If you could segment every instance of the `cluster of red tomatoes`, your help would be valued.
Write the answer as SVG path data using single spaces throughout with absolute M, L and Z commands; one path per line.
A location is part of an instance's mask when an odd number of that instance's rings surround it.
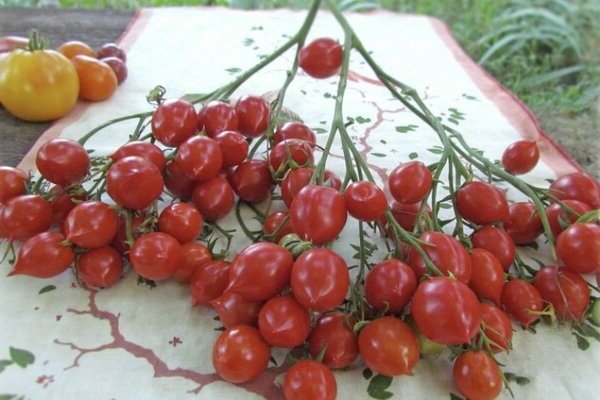
M 555 249 L 560 266 L 542 266 L 533 274 L 517 273 L 516 246 L 534 241 L 543 232 L 542 220 L 531 202 L 509 203 L 504 192 L 491 183 L 473 179 L 453 192 L 458 218 L 474 229 L 470 237 L 462 240 L 431 228 L 428 198 L 433 181 L 431 169 L 419 161 L 402 163 L 391 172 L 387 183 L 392 200 L 373 181 L 355 181 L 343 188 L 340 178 L 330 171 L 315 168 L 316 135 L 301 122 L 286 122 L 269 133 L 266 157 L 249 158 L 249 141 L 266 134 L 271 118 L 269 105 L 259 96 L 244 96 L 234 104 L 212 100 L 197 111 L 193 104 L 181 99 L 162 100 L 151 118 L 152 141 L 130 141 L 105 159 L 91 162 L 88 152 L 77 142 L 57 138 L 40 147 L 35 163 L 43 179 L 34 181 L 15 168 L 0 167 L 0 237 L 13 241 L 23 240 L 12 273 L 47 278 L 61 273 L 72 265 L 80 281 L 95 288 L 114 285 L 124 273 L 124 259 L 139 276 L 154 281 L 172 279 L 189 284 L 194 306 L 212 306 L 224 328 L 213 347 L 213 365 L 222 378 L 235 384 L 255 380 L 268 366 L 272 347 L 306 350 L 304 359 L 291 366 L 284 377 L 283 392 L 286 399 L 334 399 L 337 387 L 331 369 L 347 368 L 360 356 L 370 370 L 388 376 L 410 374 L 422 354 L 453 346 L 461 351 L 454 362 L 453 381 L 466 398 L 493 399 L 501 392 L 503 377 L 492 354 L 511 349 L 512 319 L 527 328 L 552 311 L 558 319 L 582 324 L 591 306 L 590 289 L 581 274 L 600 274 L 600 225 L 577 219 L 600 207 L 600 183 L 580 171 L 557 178 L 548 190 L 546 216 L 557 240 Z M 228 260 L 213 256 L 209 248 L 197 241 L 205 223 L 219 220 L 231 212 L 236 198 L 247 203 L 260 203 L 276 195 L 282 199 L 281 210 L 264 216 L 262 238 Z M 353 283 L 346 260 L 328 246 L 343 230 L 349 217 L 378 225 L 388 237 L 400 229 L 416 233 L 413 245 L 404 244 L 402 257 L 383 259 L 369 265 L 365 276 Z M 308 45 L 299 62 L 309 75 L 321 78 L 337 73 L 343 53 L 337 42 L 321 39 Z M 539 155 L 535 142 L 521 141 L 509 146 L 501 160 L 506 171 L 516 174 L 526 173 L 536 166 Z M 321 65 L 306 54 L 326 48 L 335 60 Z M 104 191 L 116 205 L 89 196 L 89 185 Z M 167 193 L 174 199 L 159 212 L 156 202 Z M 291 253 L 288 244 L 311 243 Z M 389 209 L 394 219 L 385 220 Z

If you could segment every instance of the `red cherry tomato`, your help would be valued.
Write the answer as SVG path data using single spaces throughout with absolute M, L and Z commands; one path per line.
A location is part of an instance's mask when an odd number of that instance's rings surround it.
M 113 162 L 116 162 L 128 156 L 137 156 L 145 159 L 151 162 L 161 171 L 165 170 L 166 159 L 162 150 L 153 143 L 141 141 L 131 141 L 122 146 L 114 153 L 110 157 Z
M 323 364 L 332 369 L 344 368 L 348 366 L 355 360 L 359 353 L 357 338 L 354 332 L 355 319 L 350 315 L 337 311 L 321 315 L 312 329 L 309 338 L 309 350 L 312 357 L 316 357 L 324 351 L 322 360 Z
M 191 196 L 194 204 L 206 221 L 215 221 L 227 215 L 233 207 L 235 199 L 234 192 L 229 181 L 221 176 L 216 176 L 208 180 L 200 183 L 194 188 Z
M 390 313 L 395 314 L 401 312 L 404 307 L 409 303 L 417 287 L 417 281 L 414 273 L 411 267 L 404 263 L 396 259 L 389 259 L 376 264 L 368 273 L 365 280 L 365 297 L 369 304 L 377 311 L 382 311 L 386 309 Z
M 522 140 L 513 143 L 507 147 L 502 156 L 502 165 L 504 166 L 505 170 L 515 175 L 524 174 L 531 171 L 538 163 L 540 155 L 539 150 L 535 141 Z
M 297 139 L 288 139 L 275 144 L 270 151 L 268 157 L 268 162 L 272 171 L 277 174 L 282 174 L 290 168 L 298 166 L 308 166 L 312 165 L 314 160 L 313 153 L 313 147 L 310 143 Z
M 158 231 L 171 235 L 181 243 L 192 241 L 202 232 L 203 219 L 199 211 L 193 205 L 186 203 L 180 202 L 174 203 L 166 207 L 160 214 L 158 221 Z
M 600 183 L 594 178 L 582 172 L 574 172 L 560 177 L 550 185 L 550 194 L 561 200 L 570 199 L 577 200 L 587 204 L 594 209 L 600 209 Z
M 79 256 L 76 263 L 77 277 L 88 286 L 95 287 L 104 288 L 112 286 L 120 279 L 123 271 L 123 265 L 121 256 L 117 250 L 110 246 L 106 246 L 89 250 Z
M 288 208 L 291 206 L 293 198 L 303 187 L 307 186 L 314 171 L 312 168 L 302 167 L 289 171 L 289 172 L 280 183 L 281 195 L 284 202 Z
M 354 182 L 348 185 L 344 193 L 344 198 L 348 213 L 358 220 L 365 221 L 374 221 L 380 219 L 384 214 L 388 207 L 387 200 L 383 191 L 378 186 L 371 182 L 367 181 Z
M 497 364 L 488 354 L 483 351 L 468 351 L 463 353 L 456 359 L 453 369 L 453 376 L 455 384 L 459 390 L 466 398 L 474 400 L 492 400 L 497 398 L 502 388 L 502 375 Z
M 36 157 L 36 167 L 44 178 L 53 183 L 62 186 L 67 186 L 81 181 L 88 173 L 90 166 L 90 159 L 88 154 L 84 147 L 75 141 L 70 139 L 56 138 L 58 139 L 52 139 L 43 145 L 38 151 Z
M 128 70 L 125 62 L 117 57 L 112 56 L 110 57 L 105 57 L 100 59 L 100 61 L 106 63 L 113 71 L 117 79 L 117 83 L 119 85 L 125 81 L 128 75 Z
M 119 222 L 117 232 L 115 235 L 111 244 L 121 255 L 128 258 L 128 254 L 130 249 L 130 243 L 128 242 L 127 227 L 126 214 L 124 213 L 119 216 Z M 147 228 L 145 224 L 146 219 L 145 215 L 136 213 L 130 213 L 131 223 L 130 232 L 133 239 L 134 240 L 138 238 L 146 232 Z
M 87 249 L 102 247 L 109 245 L 117 233 L 119 222 L 117 214 L 111 207 L 104 203 L 99 201 L 88 201 L 78 205 L 71 210 L 66 218 L 64 226 L 67 239 L 76 245 Z
M 330 187 L 334 189 L 339 191 L 341 189 L 342 183 L 341 179 L 333 172 L 329 170 L 325 169 L 323 175 L 323 182 L 322 186 Z
M 274 185 L 268 163 L 262 160 L 246 160 L 239 165 L 233 172 L 230 177 L 230 182 L 235 192 L 241 200 L 251 203 L 258 203 L 264 200 L 269 196 Z
M 134 243 L 131 249 L 129 256 L 132 267 L 139 275 L 147 279 L 154 280 L 163 280 L 172 277 L 176 270 L 179 264 L 181 251 L 179 242 L 171 236 L 160 232 L 152 232 L 138 238 Z
M 559 259 L 564 263 L 565 267 L 574 272 L 585 274 L 600 272 L 600 226 L 588 223 L 575 223 L 562 232 L 558 237 L 556 244 L 556 252 Z
M 193 136 L 182 143 L 178 149 L 174 162 L 179 166 L 182 172 L 190 178 L 196 181 L 205 181 L 217 175 L 221 169 L 223 163 L 223 159 L 221 149 L 218 143 L 213 139 L 203 136 Z
M 167 99 L 159 105 L 153 114 L 151 123 L 152 133 L 157 140 L 166 146 L 177 147 L 193 135 L 196 131 L 196 125 L 197 115 L 193 104 L 188 101 L 181 99 Z
M 190 288 L 193 306 L 203 306 L 208 304 L 222 295 L 229 282 L 229 275 L 230 263 L 222 260 L 215 260 L 206 263 L 198 268 L 193 275 L 190 281 Z
M 239 325 L 221 333 L 214 344 L 212 356 L 213 366 L 221 378 L 232 383 L 243 383 L 253 380 L 265 370 L 271 356 L 269 345 L 264 341 L 259 333 L 255 328 L 245 325 Z
M 552 266 L 548 266 L 540 269 L 536 274 L 533 281 L 533 285 L 540 293 L 543 299 L 551 304 L 554 308 L 557 317 L 564 320 L 581 321 L 582 317 L 590 302 L 590 290 L 586 281 L 578 274 L 564 268 L 559 268 Z
M 492 305 L 483 303 L 480 305 L 481 311 L 481 329 L 488 340 L 484 347 L 495 353 L 503 351 L 509 351 L 512 347 L 511 343 L 513 332 L 511 320 L 503 311 Z
M 64 244 L 65 238 L 61 233 L 53 232 L 42 232 L 32 237 L 25 241 L 19 250 L 16 262 L 9 276 L 16 275 L 26 275 L 39 278 L 50 278 L 59 274 L 68 269 L 70 265 L 74 260 L 75 255 L 72 249 L 69 245 Z
M 0 166 L 0 203 L 3 203 L 12 198 L 21 195 L 25 193 L 27 179 L 27 175 L 19 169 L 7 166 Z
M 508 216 L 509 210 L 507 201 L 504 193 L 494 186 L 485 182 L 473 181 L 461 187 L 456 194 L 456 204 L 459 212 L 463 218 L 476 224 L 483 225 L 495 223 L 504 221 Z
M 375 372 L 388 376 L 412 375 L 412 371 L 419 359 L 419 345 L 416 336 L 409 326 L 403 321 L 394 317 L 389 316 L 379 318 L 371 322 L 360 331 L 358 341 L 359 352 L 368 367 Z
M 343 196 L 337 191 L 331 188 L 320 186 L 305 186 L 295 196 L 290 208 L 290 216 L 293 229 L 303 240 L 311 241 L 316 244 L 322 244 L 330 242 L 340 234 L 347 220 L 347 211 Z
M 540 318 L 539 312 L 543 310 L 544 306 L 542 298 L 539 292 L 534 286 L 523 280 L 519 279 L 515 279 L 505 283 L 501 296 L 501 302 L 503 307 L 507 314 L 516 319 L 525 329 Z
M 235 110 L 238 117 L 239 125 L 239 131 L 244 135 L 255 138 L 263 134 L 267 129 L 270 117 L 270 108 L 266 101 L 261 97 L 257 96 L 245 95 L 239 99 L 235 106 Z
M 487 250 L 479 248 L 474 248 L 471 253 L 472 267 L 472 271 L 471 278 L 469 282 L 469 286 L 478 297 L 490 300 L 499 306 L 502 289 L 504 285 L 504 271 L 502 266 L 497 258 L 492 253 Z
M 546 213 L 553 235 L 556 237 L 569 225 L 573 223 L 582 215 L 592 210 L 591 207 L 584 203 L 577 200 L 571 200 L 567 199 L 562 201 L 563 205 L 562 207 L 560 203 L 554 203 L 546 208 Z
M 341 66 L 343 57 L 343 50 L 341 45 L 336 41 L 330 38 L 318 38 L 307 45 L 299 52 L 299 66 L 309 75 L 318 79 L 322 79 L 330 77 L 337 74 Z
M 259 302 L 250 301 L 235 293 L 224 292 L 220 297 L 210 302 L 211 307 L 213 308 L 219 317 L 220 321 L 227 330 L 237 325 L 245 324 L 255 326 L 257 326 L 259 313 L 263 303 Z
M 285 374 L 283 385 L 283 395 L 286 400 L 303 400 L 307 399 L 316 400 L 335 400 L 337 395 L 337 386 L 334 375 L 326 366 L 316 361 L 310 360 L 300 360 L 291 367 Z
M 350 283 L 350 278 L 347 265 L 343 258 L 328 248 L 316 248 L 304 252 L 295 260 L 291 274 L 291 285 L 293 294 L 300 304 L 311 310 L 323 312 L 338 306 L 342 303 L 348 291 Z
M 50 201 L 53 211 L 53 223 L 55 223 L 62 227 L 67 216 L 72 209 L 78 204 L 87 200 L 87 195 L 81 186 L 76 186 L 64 188 L 59 186 L 53 186 L 48 193 L 54 195 Z
M 475 294 L 464 283 L 444 277 L 436 277 L 420 283 L 411 302 L 411 313 L 419 329 L 427 338 L 436 342 L 448 345 L 455 345 L 469 343 L 478 332 L 481 314 L 479 302 Z
M 292 139 L 298 139 L 307 142 L 313 146 L 316 145 L 316 135 L 309 127 L 302 123 L 293 121 L 291 122 L 287 122 L 276 130 L 273 139 L 273 143 L 277 144 L 285 140 Z
M 293 262 L 292 255 L 285 249 L 278 245 L 267 242 L 258 242 L 248 246 L 235 256 L 231 265 L 229 278 L 230 282 L 226 292 L 237 293 L 250 301 L 261 301 L 266 300 L 276 295 L 289 285 Z
M 413 231 L 417 222 L 416 219 L 420 209 L 421 209 L 421 202 L 412 203 L 408 204 L 403 204 L 396 201 L 392 200 L 390 204 L 390 208 L 395 219 L 402 228 L 408 231 Z M 424 214 L 431 216 L 431 210 L 428 204 L 424 204 Z
M 174 196 L 182 200 L 187 200 L 192 196 L 192 192 L 196 186 L 197 182 L 186 176 L 178 165 L 174 161 L 170 161 L 165 165 L 164 178 L 164 184 L 168 191 Z
M 53 220 L 53 209 L 49 202 L 40 196 L 36 195 L 22 195 L 11 198 L 0 209 L 0 225 L 3 229 L 6 237 L 11 240 L 22 240 L 27 239 L 37 234 L 48 230 Z
M 188 283 L 196 271 L 205 265 L 212 261 L 212 255 L 209 249 L 205 246 L 197 242 L 189 242 L 181 244 L 181 259 L 178 267 L 173 276 L 176 281 L 182 283 Z
M 96 55 L 98 59 L 109 57 L 116 57 L 120 59 L 124 62 L 128 61 L 127 60 L 127 56 L 125 50 L 118 45 L 114 43 L 107 43 L 102 46 L 98 51 Z
M 223 167 L 226 168 L 236 166 L 248 158 L 249 144 L 244 136 L 236 131 L 223 131 L 216 135 L 215 139 L 218 143 L 221 149 L 223 162 Z
M 289 212 L 275 212 L 277 213 L 272 213 L 267 216 L 263 224 L 263 231 L 265 240 L 268 240 L 277 243 L 286 235 L 293 232 L 289 218 Z
M 310 333 L 311 321 L 309 311 L 305 308 L 292 296 L 278 296 L 270 299 L 263 305 L 260 311 L 258 321 L 259 332 L 266 342 L 273 346 L 288 348 L 293 348 L 303 343 Z
M 527 244 L 535 240 L 543 231 L 542 223 L 533 203 L 529 202 L 519 202 L 510 204 L 508 217 L 504 222 L 504 228 L 516 245 L 522 245 Z
M 507 272 L 515 259 L 516 253 L 516 248 L 514 243 L 509 235 L 503 229 L 491 226 L 486 226 L 474 232 L 471 238 L 472 243 L 474 247 L 484 249 L 490 251 L 500 262 L 505 272 Z
M 198 113 L 197 124 L 198 130 L 203 131 L 210 137 L 214 137 L 220 132 L 228 130 L 238 130 L 239 126 L 239 119 L 236 110 L 228 104 L 220 101 L 211 101 L 203 107 L 203 109 Z
M 419 161 L 409 161 L 398 166 L 389 174 L 388 183 L 390 192 L 394 199 L 400 203 L 405 204 L 417 203 L 424 199 L 431 187 L 433 178 L 431 172 L 426 165 Z
M 136 156 L 130 156 L 122 159 L 113 164 L 108 171 L 106 179 L 106 190 L 110 197 L 118 204 L 131 209 L 138 210 L 142 210 L 146 208 L 160 196 L 164 186 L 164 182 L 159 169 L 151 162 Z

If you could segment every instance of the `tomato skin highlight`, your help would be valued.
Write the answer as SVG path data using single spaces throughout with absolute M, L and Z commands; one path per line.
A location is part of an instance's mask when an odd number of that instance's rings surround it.
M 326 366 L 316 361 L 310 360 L 300 360 L 287 371 L 284 378 L 283 387 L 283 393 L 285 400 L 335 400 L 337 393 L 337 385 L 334 376 Z

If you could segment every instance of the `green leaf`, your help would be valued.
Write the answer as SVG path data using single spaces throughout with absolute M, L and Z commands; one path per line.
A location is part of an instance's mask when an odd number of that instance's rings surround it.
M 577 332 L 579 332 L 582 336 L 589 337 L 596 339 L 598 341 L 600 341 L 600 333 L 594 326 L 583 323 L 576 328 Z
M 462 96 L 467 99 L 470 100 L 479 100 L 474 96 L 466 94 L 463 94 Z
M 245 46 L 249 46 L 253 44 L 254 43 L 254 39 L 250 38 L 245 38 L 243 42 L 244 47 Z
M 362 372 L 363 377 L 367 380 L 371 379 L 373 375 L 373 373 L 371 369 L 367 368 L 365 368 Z
M 443 203 L 439 203 L 439 207 L 443 209 L 451 209 L 453 206 L 451 204 Z
M 457 119 L 450 117 L 449 116 L 448 121 L 453 123 L 457 125 L 459 124 L 459 121 Z
M 418 153 L 414 152 L 411 152 L 408 156 L 410 160 L 413 160 L 419 157 Z
M 400 126 L 396 126 L 395 128 L 396 132 L 403 133 L 407 133 L 415 130 L 418 126 L 417 125 L 409 124 L 411 125 Z
M 371 119 L 369 118 L 365 118 L 361 116 L 359 116 L 355 118 L 355 121 L 360 124 L 371 122 Z
M 14 399 L 18 396 L 14 394 L 0 394 L 0 400 L 9 400 Z
M 30 352 L 26 350 L 10 347 L 9 350 L 10 356 L 13 362 L 23 368 L 27 367 L 29 365 L 34 363 L 35 359 L 34 355 Z
M 13 364 L 13 361 L 11 360 L 0 360 L 0 373 L 8 366 Z
M 227 69 L 224 71 L 230 72 L 228 73 L 233 74 L 238 73 L 242 71 L 241 68 L 236 67 L 232 67 Z
M 465 400 L 462 397 L 457 395 L 453 393 L 449 393 L 450 396 L 450 400 Z
M 382 153 L 371 153 L 371 155 L 381 158 L 386 157 L 386 155 Z
M 48 285 L 44 287 L 37 293 L 39 294 L 43 294 L 52 291 L 56 289 L 56 286 L 52 285 Z
M 577 340 L 577 344 L 579 349 L 584 351 L 588 349 L 590 346 L 589 342 L 586 339 L 579 335 L 575 333 L 573 333 Z
M 519 385 L 525 385 L 530 383 L 530 379 L 526 377 L 522 376 L 510 372 L 506 372 L 504 373 L 505 379 L 509 382 L 513 382 Z
M 382 139 L 379 141 L 383 144 L 387 144 L 388 143 L 384 140 Z
M 426 150 L 434 154 L 438 154 L 438 155 L 443 153 L 443 150 L 439 148 L 430 148 Z
M 381 400 L 385 400 L 393 397 L 393 393 L 386 390 L 390 387 L 392 382 L 393 378 L 384 375 L 378 374 L 371 379 L 367 388 L 367 391 L 370 397 Z
M 320 134 L 326 133 L 329 132 L 325 129 L 318 127 L 316 128 L 312 128 L 312 129 L 315 133 Z

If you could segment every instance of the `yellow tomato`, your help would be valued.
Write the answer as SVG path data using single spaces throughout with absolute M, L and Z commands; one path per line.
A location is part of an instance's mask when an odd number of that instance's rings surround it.
M 1 60 L 0 73 L 0 102 L 10 113 L 19 118 L 28 121 L 48 121 L 60 118 L 68 113 L 76 104 L 79 93 L 79 82 L 76 69 L 68 59 L 58 52 L 51 50 L 24 50 L 18 49 L 13 51 Z

